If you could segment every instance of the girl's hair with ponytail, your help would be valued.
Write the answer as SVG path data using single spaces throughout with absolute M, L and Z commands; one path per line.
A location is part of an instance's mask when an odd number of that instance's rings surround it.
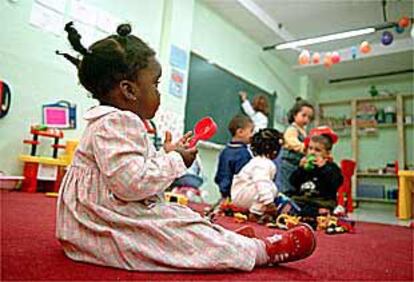
M 65 31 L 67 32 L 69 41 L 74 50 L 80 54 L 80 58 L 75 57 L 67 53 L 62 53 L 56 50 L 56 54 L 64 56 L 68 60 L 77 67 L 79 80 L 81 84 L 92 94 L 92 97 L 99 100 L 105 96 L 108 92 L 114 88 L 117 83 L 124 79 L 128 80 L 135 81 L 138 71 L 147 67 L 149 58 L 155 55 L 155 51 L 139 38 L 131 34 L 132 29 L 129 24 L 120 24 L 117 29 L 117 34 L 111 35 L 92 44 L 89 48 L 85 48 L 81 42 L 81 36 L 73 25 L 73 21 L 65 24 Z

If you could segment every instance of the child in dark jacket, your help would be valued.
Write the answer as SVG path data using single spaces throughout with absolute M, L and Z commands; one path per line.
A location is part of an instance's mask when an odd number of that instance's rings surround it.
M 253 134 L 254 125 L 252 121 L 248 116 L 242 115 L 235 115 L 230 122 L 228 128 L 232 136 L 232 140 L 226 146 L 222 152 L 220 153 L 218 166 L 215 178 L 215 182 L 219 187 L 222 198 L 226 198 L 230 197 L 230 192 L 234 175 L 236 175 L 249 160 L 252 159 L 252 154 L 248 148 L 252 134 Z
M 300 216 L 314 218 L 318 216 L 321 209 L 326 209 L 332 212 L 336 206 L 336 194 L 343 181 L 343 177 L 340 169 L 332 160 L 331 153 L 332 145 L 336 142 L 337 138 L 336 134 L 330 129 L 322 131 L 329 134 L 311 135 L 306 156 L 302 158 L 299 164 L 299 168 L 294 171 L 290 178 L 290 182 L 296 189 L 291 198 L 298 204 L 301 209 Z

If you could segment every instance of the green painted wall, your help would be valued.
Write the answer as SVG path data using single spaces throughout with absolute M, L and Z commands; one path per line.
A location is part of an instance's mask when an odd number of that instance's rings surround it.
M 63 58 L 54 54 L 54 50 L 72 51 L 62 31 L 62 36 L 57 36 L 43 31 L 30 25 L 29 21 L 33 2 L 28 0 L 15 2 L 9 1 L 0 1 L 0 17 L 7 26 L 2 32 L 0 39 L 0 78 L 8 82 L 12 88 L 12 106 L 8 115 L 0 121 L 0 169 L 8 174 L 21 175 L 21 163 L 16 159 L 20 153 L 28 153 L 29 147 L 22 144 L 22 140 L 31 137 L 29 133 L 29 125 L 36 123 L 41 123 L 41 105 L 55 102 L 62 99 L 76 102 L 78 107 L 78 129 L 64 131 L 67 138 L 79 138 L 84 126 L 82 116 L 85 110 L 96 103 L 93 99 L 88 98 L 85 90 L 78 85 L 76 72 L 73 66 Z M 115 16 L 131 23 L 135 32 L 143 37 L 157 51 L 160 44 L 163 7 L 163 0 L 124 0 L 121 5 L 118 1 L 104 0 L 86 1 L 103 10 L 110 12 Z M 45 145 L 41 150 L 50 154 L 49 147 Z M 68 4 L 66 10 L 70 9 Z

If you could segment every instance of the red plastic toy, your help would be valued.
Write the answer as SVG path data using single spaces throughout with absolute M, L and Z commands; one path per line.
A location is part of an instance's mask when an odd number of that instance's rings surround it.
M 211 117 L 206 117 L 197 122 L 197 123 L 194 128 L 194 135 L 192 139 L 190 140 L 189 147 L 194 147 L 199 140 L 207 140 L 214 136 L 217 131 L 217 125 Z

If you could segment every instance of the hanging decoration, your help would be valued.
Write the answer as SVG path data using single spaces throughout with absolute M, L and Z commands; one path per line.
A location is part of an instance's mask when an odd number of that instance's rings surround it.
M 300 65 L 305 65 L 309 64 L 310 60 L 310 54 L 308 50 L 303 50 L 300 54 L 298 58 L 298 61 Z
M 370 44 L 368 43 L 370 42 L 365 41 L 364 40 L 361 44 L 359 49 L 361 53 L 366 54 L 368 54 L 371 50 L 372 49 Z
M 381 39 L 381 43 L 386 46 L 390 45 L 393 41 L 393 35 L 392 33 L 388 31 L 384 31 L 382 34 Z
M 393 22 L 389 22 L 387 18 L 387 0 L 382 0 L 382 9 L 384 20 L 384 24 L 377 27 L 376 26 L 374 31 L 385 30 L 381 35 L 380 41 L 382 45 L 387 46 L 391 45 L 394 40 L 394 35 L 390 29 L 393 29 L 395 33 L 400 34 L 404 33 L 405 29 L 410 27 L 410 25 L 413 25 L 414 19 L 407 16 L 402 17 L 397 21 Z M 341 56 L 338 51 L 327 52 L 322 55 L 318 52 L 312 52 L 312 54 L 307 50 L 302 50 L 298 57 L 298 63 L 301 65 L 316 64 L 323 64 L 325 68 L 330 69 L 332 65 L 337 64 L 341 62 Z M 351 55 L 352 59 L 355 60 L 359 56 L 358 52 L 366 55 L 372 51 L 372 47 L 370 43 L 365 40 L 359 46 L 353 46 L 346 50 L 342 50 L 347 56 Z M 414 27 L 412 27 L 410 31 L 410 35 L 414 40 Z
M 356 46 L 352 46 L 351 49 L 351 53 L 352 59 L 356 59 L 357 55 L 357 50 L 358 50 Z
M 329 52 L 327 52 L 324 57 L 323 63 L 324 63 L 325 68 L 327 68 L 327 69 L 331 67 L 333 63 L 332 60 L 332 54 Z
M 395 27 L 395 31 L 399 34 L 403 33 L 403 32 L 406 30 L 398 25 Z
M 410 25 L 410 21 L 409 17 L 405 16 L 399 20 L 398 25 L 399 27 L 404 28 L 408 27 Z
M 320 62 L 320 57 L 321 57 L 319 52 L 315 52 L 314 54 L 313 52 L 312 59 L 312 63 L 315 64 L 319 64 Z
M 332 52 L 331 59 L 332 63 L 335 64 L 339 63 L 341 58 L 340 57 L 339 53 L 335 51 L 336 52 Z

